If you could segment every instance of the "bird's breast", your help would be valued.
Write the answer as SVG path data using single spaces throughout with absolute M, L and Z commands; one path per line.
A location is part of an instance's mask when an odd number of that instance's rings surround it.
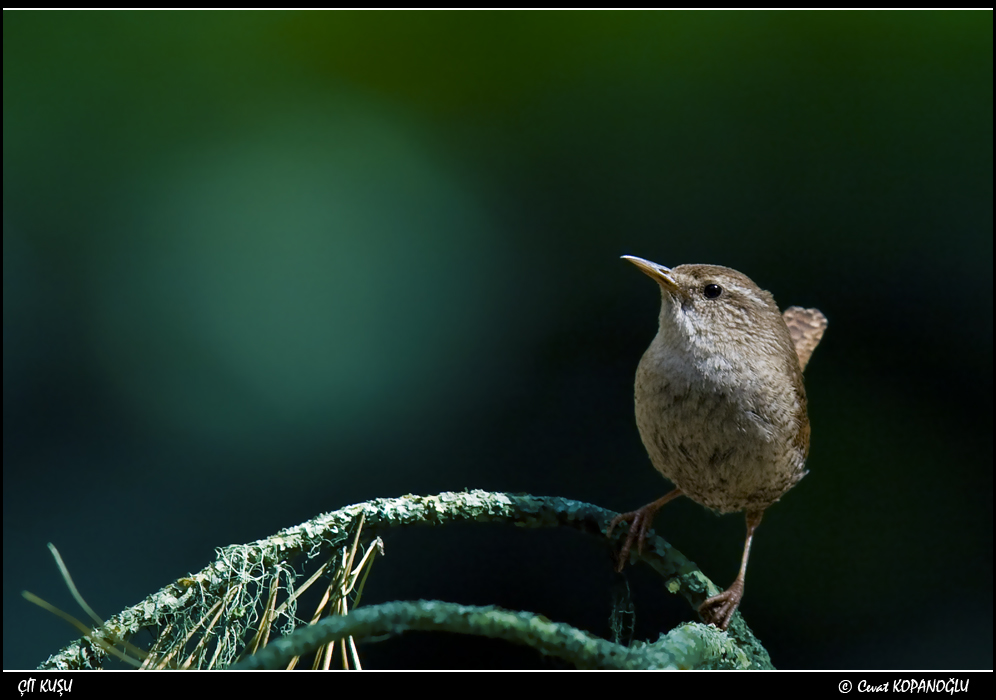
M 705 364 L 679 352 L 652 344 L 640 362 L 635 383 L 635 404 L 637 424 L 644 444 L 655 468 L 697 502 L 722 513 L 768 506 L 802 477 L 805 454 L 798 449 L 797 434 L 805 420 L 805 410 L 796 397 L 778 395 L 777 382 L 766 383 L 755 374 L 750 381 L 742 381 L 738 368 L 724 365 L 713 357 Z

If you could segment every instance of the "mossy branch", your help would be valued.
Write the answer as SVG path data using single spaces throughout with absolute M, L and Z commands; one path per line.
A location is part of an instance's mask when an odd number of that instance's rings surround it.
M 265 589 L 274 576 L 285 575 L 288 600 L 284 607 L 284 636 L 289 636 L 296 626 L 292 561 L 304 553 L 308 559 L 331 552 L 342 565 L 361 518 L 365 537 L 380 535 L 394 528 L 418 525 L 443 525 L 453 522 L 498 522 L 524 527 L 571 527 L 602 538 L 615 512 L 565 498 L 472 491 L 372 500 L 323 515 L 254 543 L 220 548 L 217 559 L 200 572 L 180 579 L 113 617 L 89 636 L 115 642 L 151 626 L 171 631 L 173 643 L 183 646 L 206 620 L 208 611 L 221 611 L 223 620 L 215 613 L 210 625 L 219 625 L 219 630 L 207 630 L 219 639 L 210 663 L 225 668 L 242 650 L 236 646 L 260 619 L 257 591 Z M 514 620 L 544 619 L 529 613 L 510 613 L 493 608 L 468 608 L 442 603 L 398 603 L 361 608 L 322 624 L 323 634 L 363 636 L 347 630 L 380 625 L 428 630 L 435 620 L 471 629 L 496 631 L 505 623 L 511 635 L 522 626 Z M 691 561 L 659 536 L 647 538 L 642 554 L 632 553 L 631 558 L 645 562 L 663 577 L 668 591 L 683 596 L 695 610 L 704 600 L 720 591 Z M 711 632 L 695 632 L 702 643 L 714 644 L 721 636 L 734 646 L 744 667 L 772 668 L 768 655 L 737 612 L 726 634 L 698 624 Z M 101 645 L 83 637 L 42 663 L 41 668 L 75 669 L 99 667 L 106 653 Z M 608 653 L 610 641 L 598 640 L 596 655 L 583 664 L 575 657 L 563 656 L 582 666 L 604 667 L 598 659 L 631 658 L 633 654 Z M 585 634 L 547 621 L 550 634 L 567 644 L 572 634 Z M 689 638 L 688 625 L 672 631 L 684 630 L 682 640 Z M 613 534 L 616 541 L 624 537 L 624 527 Z M 731 648 L 723 652 L 730 659 Z
M 713 627 L 698 623 L 687 623 L 676 628 L 653 644 L 638 643 L 628 647 L 602 639 L 562 623 L 556 623 L 532 613 L 508 611 L 495 607 L 466 606 L 438 601 L 397 601 L 357 609 L 345 616 L 330 617 L 274 641 L 264 649 L 240 662 L 235 668 L 245 670 L 285 668 L 290 659 L 313 652 L 321 646 L 351 636 L 359 638 L 394 636 L 407 631 L 440 631 L 496 638 L 529 646 L 547 655 L 563 659 L 581 669 L 748 669 L 753 667 L 752 660 L 729 637 Z

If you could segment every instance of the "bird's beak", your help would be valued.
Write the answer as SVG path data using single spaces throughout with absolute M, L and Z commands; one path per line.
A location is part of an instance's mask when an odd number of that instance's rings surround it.
M 662 265 L 638 257 L 627 255 L 622 256 L 622 258 L 634 264 L 639 269 L 657 282 L 667 291 L 673 293 L 677 293 L 679 288 L 673 277 L 670 269 Z

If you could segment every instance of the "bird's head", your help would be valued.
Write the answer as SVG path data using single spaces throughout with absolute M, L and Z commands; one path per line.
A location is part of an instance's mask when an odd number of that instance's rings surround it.
M 777 356 L 791 349 L 791 342 L 784 322 L 772 295 L 759 287 L 747 276 L 733 269 L 717 265 L 689 264 L 671 268 L 640 258 L 628 255 L 623 257 L 657 282 L 662 291 L 662 306 L 660 316 L 660 328 L 663 341 L 670 345 L 682 345 L 690 349 L 729 358 L 738 357 Z

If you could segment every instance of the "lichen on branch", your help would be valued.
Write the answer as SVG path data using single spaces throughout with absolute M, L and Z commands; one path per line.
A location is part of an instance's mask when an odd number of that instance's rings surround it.
M 531 528 L 568 526 L 603 539 L 615 512 L 571 499 L 472 490 L 434 495 L 378 499 L 332 511 L 253 543 L 219 548 L 216 560 L 197 573 L 178 580 L 106 621 L 101 627 L 47 659 L 39 668 L 75 669 L 100 667 L 107 652 L 93 637 L 113 643 L 154 627 L 161 631 L 151 650 L 158 658 L 196 668 L 225 668 L 245 653 L 244 638 L 262 625 L 281 624 L 282 639 L 312 634 L 310 627 L 323 629 L 325 634 L 361 637 L 367 627 L 403 620 L 406 629 L 444 629 L 431 626 L 440 619 L 467 632 L 510 638 L 565 658 L 581 667 L 614 667 L 612 663 L 648 663 L 639 667 L 689 667 L 682 659 L 698 667 L 772 668 L 768 655 L 737 613 L 726 634 L 702 625 L 681 625 L 659 641 L 671 650 L 636 653 L 636 649 L 654 647 L 643 643 L 624 648 L 530 613 L 515 613 L 494 608 L 467 608 L 439 602 L 399 602 L 361 608 L 294 632 L 301 623 L 295 613 L 297 574 L 292 564 L 298 557 L 332 557 L 326 566 L 335 580 L 344 580 L 341 568 L 351 566 L 360 521 L 364 538 L 384 535 L 395 528 L 426 525 L 441 526 L 455 522 L 496 522 Z M 648 537 L 642 552 L 630 556 L 647 564 L 663 577 L 668 591 L 683 596 L 694 609 L 720 590 L 687 558 L 659 536 Z M 541 625 L 546 641 L 519 634 L 525 625 Z M 279 589 L 286 601 L 278 608 L 263 605 L 268 592 L 274 600 Z M 555 651 L 571 647 L 571 638 L 595 655 Z M 198 634 L 215 639 L 214 644 L 190 646 Z M 626 535 L 622 527 L 615 532 L 612 544 Z M 668 654 L 678 659 L 670 666 Z M 268 646 L 283 644 L 275 639 Z

